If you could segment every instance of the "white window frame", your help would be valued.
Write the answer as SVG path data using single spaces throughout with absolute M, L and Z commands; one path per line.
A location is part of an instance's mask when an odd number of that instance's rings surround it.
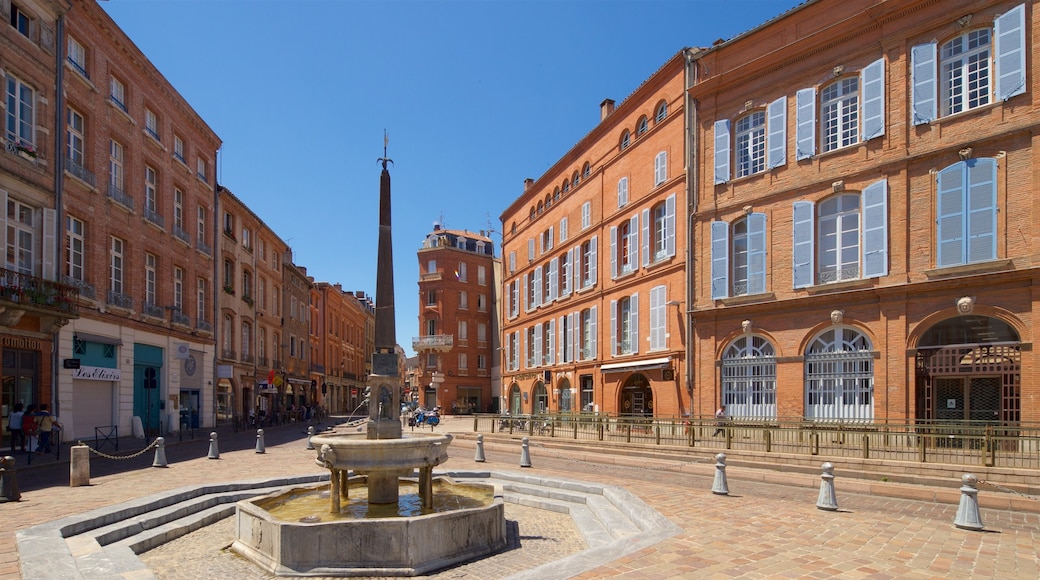
M 820 93 L 820 121 L 819 125 L 821 150 L 827 152 L 850 146 L 859 142 L 860 109 L 860 78 L 856 76 L 846 76 L 821 87 Z
M 120 80 L 113 76 L 110 79 L 110 93 L 109 97 L 111 102 L 121 110 L 127 113 L 128 109 L 126 104 L 125 89 L 125 85 Z
M 65 276 L 69 279 L 81 282 L 85 281 L 85 256 L 84 252 L 85 246 L 85 222 L 71 215 L 66 215 L 66 259 Z
M 591 202 L 586 201 L 582 204 L 581 209 L 581 216 L 582 230 L 589 228 L 591 225 Z
M 89 74 L 87 69 L 86 54 L 86 48 L 77 39 L 70 35 L 68 37 L 68 51 L 67 60 L 77 72 L 85 78 L 89 78 Z
M 173 306 L 176 308 L 177 312 L 182 312 L 183 306 L 183 292 L 184 270 L 178 266 L 174 266 L 174 273 L 173 296 Z
M 79 175 L 78 171 L 84 167 L 85 163 L 85 119 L 79 111 L 70 106 L 66 109 L 66 128 L 67 134 L 66 155 L 71 162 L 79 167 L 74 167 L 74 175 Z
M 145 301 L 147 305 L 157 305 L 156 297 L 157 283 L 156 277 L 157 273 L 157 256 L 151 253 L 145 253 Z
M 987 27 L 968 31 L 944 43 L 939 48 L 939 63 L 940 116 L 947 116 L 988 105 L 992 98 L 992 56 L 993 30 Z
M 124 157 L 124 150 L 122 144 L 114 140 L 110 140 L 109 161 L 109 185 L 121 193 L 124 191 L 124 173 L 123 169 Z
M 110 254 L 109 291 L 122 295 L 124 282 L 123 273 L 125 242 L 118 237 L 112 236 L 110 239 Z
M 146 108 L 145 113 L 145 127 L 146 133 L 157 141 L 161 141 L 159 130 L 158 116 L 151 110 Z
M 737 119 L 735 126 L 735 153 L 736 177 L 740 178 L 764 171 L 766 167 L 766 111 L 753 111 Z
M 206 307 L 207 281 L 202 277 L 198 277 L 196 287 L 196 317 L 197 321 L 203 321 L 207 320 Z

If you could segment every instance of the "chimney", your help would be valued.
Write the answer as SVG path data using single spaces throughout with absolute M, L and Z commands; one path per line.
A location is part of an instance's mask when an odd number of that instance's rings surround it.
M 439 231 L 441 228 L 441 224 L 438 222 L 434 222 L 433 225 L 433 231 Z
M 534 182 L 533 178 L 526 178 L 524 181 L 524 188 L 523 190 L 525 193 L 530 189 Z
M 610 114 L 612 114 L 615 108 L 615 101 L 611 99 L 606 99 L 600 104 L 601 110 L 601 121 L 605 120 Z

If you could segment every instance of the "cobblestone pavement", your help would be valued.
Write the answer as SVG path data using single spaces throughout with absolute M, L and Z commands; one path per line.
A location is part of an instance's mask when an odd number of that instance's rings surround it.
M 695 465 L 645 459 L 636 468 L 601 465 L 532 447 L 529 474 L 622 486 L 684 529 L 684 533 L 611 561 L 590 562 L 591 568 L 577 578 L 868 578 L 990 578 L 1035 580 L 1040 577 L 1040 514 L 982 509 L 985 532 L 966 531 L 953 527 L 956 505 L 843 492 L 839 473 L 835 483 L 840 510 L 834 513 L 816 509 L 817 489 L 756 482 L 731 467 L 728 496 L 712 495 L 712 466 L 707 462 Z M 253 453 L 251 434 L 228 435 L 220 460 L 206 460 L 206 442 L 167 446 L 168 469 L 150 469 L 151 459 L 93 478 L 89 487 L 68 488 L 68 466 L 46 486 L 43 466 L 28 471 L 21 501 L 0 507 L 5 526 L 0 535 L 0 580 L 20 578 L 13 531 L 145 495 L 193 484 L 320 472 L 298 428 L 269 432 L 265 456 Z M 520 550 L 439 573 L 439 578 L 499 578 L 528 564 L 503 563 L 509 557 L 547 562 L 570 549 L 561 538 L 573 541 L 575 533 L 550 526 L 549 531 L 535 531 L 547 517 L 537 513 L 533 520 L 515 510 L 506 510 L 523 544 Z M 221 538 L 198 544 L 207 546 L 219 569 L 197 569 L 201 575 L 192 575 L 190 562 L 206 554 L 170 545 L 144 558 L 166 559 L 168 564 L 155 563 L 154 572 L 162 578 L 249 578 L 223 569 L 237 558 L 219 551 L 231 541 L 231 534 L 218 526 L 201 534 L 217 534 Z M 444 469 L 518 470 L 519 453 L 489 449 L 484 464 L 474 463 L 472 442 L 455 441 Z M 444 430 L 470 431 L 472 421 L 444 421 Z M 202 542 L 189 536 L 184 542 Z M 540 536 L 559 540 L 543 541 Z

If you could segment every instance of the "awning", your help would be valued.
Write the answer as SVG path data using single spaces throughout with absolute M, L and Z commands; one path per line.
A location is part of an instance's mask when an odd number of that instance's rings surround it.
M 311 381 L 309 380 L 302 379 L 288 378 L 289 383 L 300 385 L 309 386 L 311 385 Z
M 599 368 L 603 373 L 624 372 L 643 370 L 661 369 L 669 367 L 671 361 L 670 357 L 662 357 L 660 358 L 650 359 L 638 361 L 629 361 L 618 363 L 612 363 L 603 365 Z
M 124 342 L 119 338 L 115 338 L 89 333 L 79 331 L 73 332 L 76 340 L 87 342 L 91 342 L 110 345 L 122 346 Z

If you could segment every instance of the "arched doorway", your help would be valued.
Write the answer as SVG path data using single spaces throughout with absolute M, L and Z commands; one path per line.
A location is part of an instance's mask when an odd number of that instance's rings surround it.
M 558 411 L 561 413 L 569 413 L 573 412 L 573 402 L 571 386 L 568 379 L 564 378 L 558 382 L 559 396 L 559 407 Z
M 874 417 L 873 376 L 873 353 L 869 339 L 856 329 L 848 326 L 838 326 L 823 331 L 813 340 L 806 351 L 804 364 L 805 378 L 805 417 L 810 420 L 853 420 L 872 421 Z
M 935 324 L 923 334 L 918 344 L 916 359 L 915 414 L 917 422 L 934 421 L 978 422 L 985 424 L 1009 424 L 1019 422 L 1021 405 L 1020 390 L 1021 347 L 1019 334 L 1007 322 L 978 314 L 954 317 Z
M 549 399 L 547 390 L 543 381 L 539 381 L 535 383 L 534 390 L 534 399 L 532 409 L 532 414 L 543 414 L 548 412 L 549 408 Z
M 630 415 L 653 416 L 653 393 L 648 379 L 642 373 L 634 373 L 627 378 L 622 387 L 620 394 L 619 408 L 622 415 Z
M 522 414 L 522 408 L 521 404 L 522 402 L 520 388 L 515 382 L 510 388 L 508 413 L 515 416 Z

